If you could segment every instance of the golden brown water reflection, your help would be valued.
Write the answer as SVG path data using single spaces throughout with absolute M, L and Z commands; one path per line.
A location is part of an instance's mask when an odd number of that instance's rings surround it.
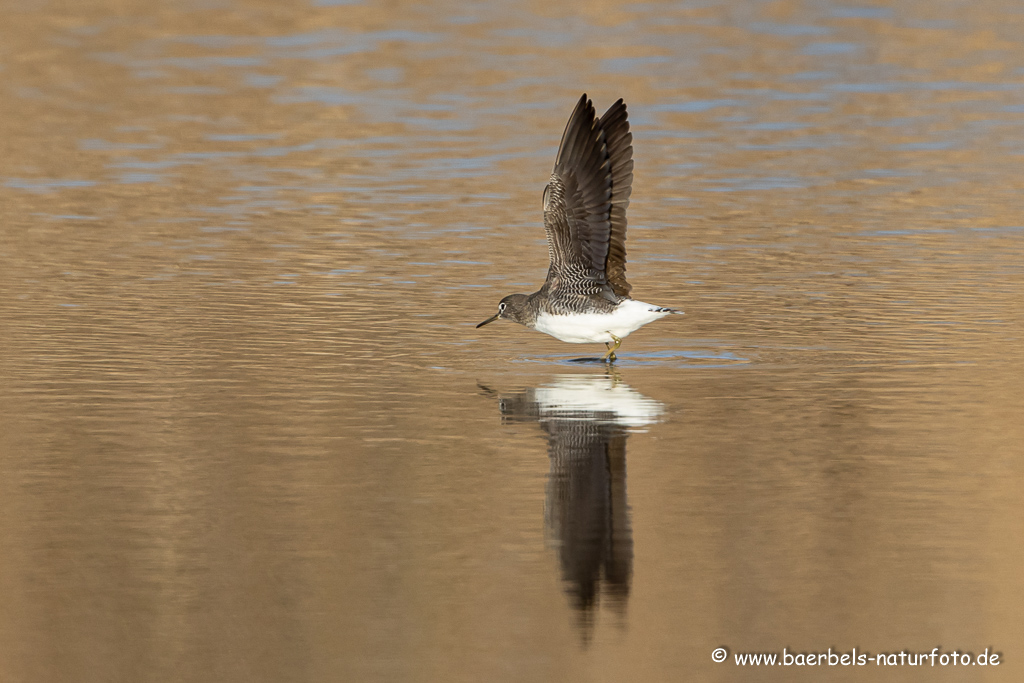
M 0 9 L 0 548 L 0 681 L 48 681 L 961 680 L 1018 681 L 1024 678 L 1022 456 L 1024 293 L 1024 14 L 1014 2 L 863 2 L 501 3 L 212 0 L 171 3 L 8 1 Z M 688 311 L 631 335 L 615 371 L 569 361 L 591 352 L 506 323 L 473 330 L 505 293 L 533 290 L 547 269 L 539 203 L 562 125 L 582 90 L 602 109 L 620 95 L 631 105 L 637 164 L 630 218 L 630 275 L 637 297 Z M 715 646 L 732 651 L 997 649 L 1005 664 L 986 668 L 745 668 L 710 661 Z

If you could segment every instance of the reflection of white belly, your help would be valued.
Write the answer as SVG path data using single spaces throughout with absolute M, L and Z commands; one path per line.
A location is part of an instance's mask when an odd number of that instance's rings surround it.
M 642 326 L 657 319 L 669 314 L 669 311 L 650 304 L 633 300 L 625 300 L 616 307 L 613 312 L 600 314 L 595 313 L 560 315 L 553 315 L 542 312 L 538 314 L 534 329 L 553 336 L 562 341 L 576 343 L 612 342 L 612 335 L 621 339 Z
M 568 420 L 609 423 L 637 429 L 657 422 L 665 407 L 659 402 L 641 395 L 616 378 L 600 375 L 564 375 L 556 377 L 555 383 L 537 388 L 533 394 L 541 419 Z

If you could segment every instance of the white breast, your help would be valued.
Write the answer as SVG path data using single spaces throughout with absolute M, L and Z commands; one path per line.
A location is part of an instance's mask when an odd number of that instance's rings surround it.
M 648 323 L 669 314 L 669 311 L 653 305 L 633 300 L 624 300 L 609 314 L 590 313 L 563 315 L 553 315 L 542 312 L 538 314 L 534 329 L 553 336 L 562 341 L 573 343 L 588 343 L 613 342 L 613 336 L 621 339 Z

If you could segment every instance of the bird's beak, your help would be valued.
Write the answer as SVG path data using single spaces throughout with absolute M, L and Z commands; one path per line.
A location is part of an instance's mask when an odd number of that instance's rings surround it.
M 478 324 L 475 328 L 479 328 L 492 322 L 499 318 L 500 313 L 499 313 Z

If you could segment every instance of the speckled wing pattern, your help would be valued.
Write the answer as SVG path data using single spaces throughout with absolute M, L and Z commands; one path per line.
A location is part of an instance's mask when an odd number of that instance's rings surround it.
M 628 297 L 631 287 L 625 277 L 626 208 L 629 204 L 633 176 L 632 143 L 625 103 L 620 99 L 598 120 L 591 100 L 584 94 L 576 105 L 563 134 L 552 175 L 544 193 L 544 219 L 551 262 L 545 286 L 552 297 L 566 301 L 597 296 L 614 303 Z

